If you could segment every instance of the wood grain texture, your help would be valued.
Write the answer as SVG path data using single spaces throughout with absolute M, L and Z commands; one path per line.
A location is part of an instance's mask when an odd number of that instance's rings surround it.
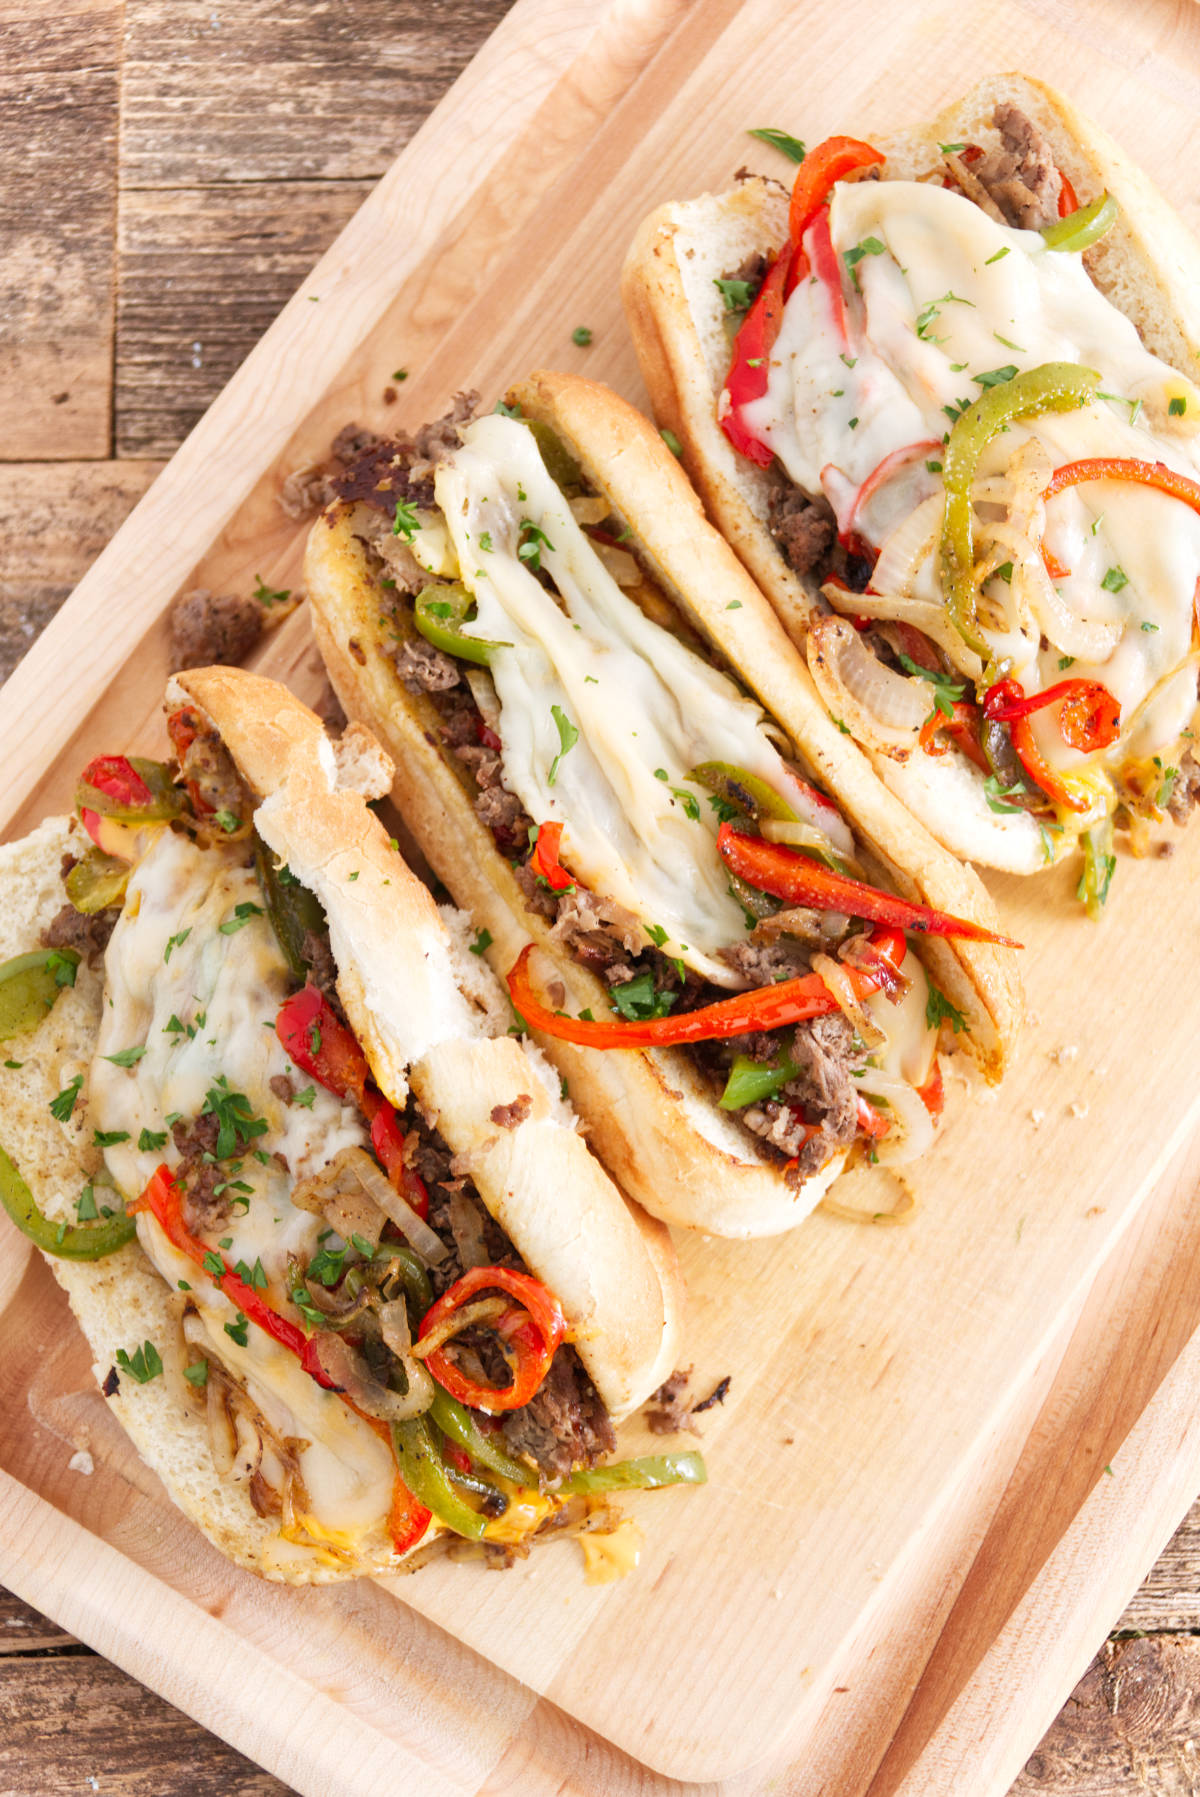
M 1010 1797 L 1115 1797 L 1115 1793 L 1142 1791 L 1166 1797 L 1195 1797 L 1200 1784 L 1200 1641 L 1193 1636 L 1166 1636 L 1111 1642 L 1102 1650 L 1011 1789 Z
M 2 9 L 4 55 L 0 63 L 0 402 L 6 456 L 18 459 L 106 456 L 110 452 L 113 321 L 113 222 L 116 200 L 116 147 L 120 0 L 69 0 L 60 8 L 10 0 Z
M 1116 1625 L 1117 1632 L 1144 1632 L 1200 1631 L 1200 1504 L 1198 1500 Z
M 4 680 L 81 578 L 149 486 L 162 463 L 134 460 L 119 462 L 0 463 L 0 628 L 0 680 Z

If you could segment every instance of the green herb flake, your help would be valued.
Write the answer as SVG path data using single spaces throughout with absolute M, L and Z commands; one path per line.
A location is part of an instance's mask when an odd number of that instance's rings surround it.
M 929 980 L 929 991 L 926 1007 L 926 1024 L 929 1029 L 938 1029 L 943 1021 L 949 1021 L 955 1034 L 964 1032 L 967 1028 L 965 1016 L 953 1005 L 933 982 Z
M 129 1131 L 103 1131 L 96 1129 L 93 1133 L 93 1142 L 95 1146 L 102 1147 L 116 1146 L 131 1139 Z
M 312 1109 L 316 1094 L 316 1088 L 314 1084 L 310 1084 L 306 1089 L 293 1095 L 292 1104 L 298 1107 Z
M 776 128 L 752 128 L 747 134 L 765 143 L 778 151 L 793 163 L 798 164 L 804 161 L 806 151 L 804 143 L 788 133 Z
M 629 1021 L 642 1021 L 667 1015 L 675 1004 L 678 994 L 670 990 L 656 990 L 652 972 L 648 968 L 634 979 L 609 989 L 610 1002 L 619 1015 Z
M 952 719 L 954 703 L 962 699 L 966 690 L 965 683 L 955 680 L 938 669 L 925 668 L 901 652 L 899 659 L 903 668 L 909 675 L 921 678 L 934 686 L 933 701 L 935 710 Z
M 234 1268 L 235 1276 L 252 1289 L 266 1291 L 268 1283 L 267 1277 L 260 1256 L 251 1268 L 242 1260 L 237 1260 Z
M 490 531 L 485 531 L 480 534 L 479 541 L 480 550 L 486 553 L 490 553 L 494 550 Z
M 1152 633 L 1158 632 L 1160 627 L 1155 623 L 1148 621 L 1143 621 L 1140 627 L 1143 632 Z
M 547 784 L 552 787 L 556 782 L 558 768 L 561 761 L 579 739 L 579 732 L 556 703 L 551 706 L 551 714 L 558 732 L 560 748 L 552 763 L 547 776 Z
M 1073 665 L 1076 659 L 1073 655 L 1065 655 L 1058 658 L 1057 666 L 1059 671 L 1063 671 Z
M 965 143 L 959 142 L 953 142 L 951 143 L 939 143 L 938 148 L 943 155 L 958 154 L 962 153 L 967 147 Z
M 985 265 L 990 265 L 1000 260 L 1009 254 L 1009 246 L 1004 246 L 993 255 L 986 259 Z
M 222 1160 L 230 1158 L 238 1149 L 247 1149 L 255 1138 L 266 1133 L 268 1126 L 266 1119 L 255 1116 L 249 1100 L 245 1094 L 231 1090 L 225 1076 L 221 1076 L 207 1091 L 201 1114 L 217 1116 L 219 1126 L 215 1157 Z
M 853 270 L 865 257 L 886 254 L 886 247 L 882 241 L 874 236 L 868 236 L 843 254 L 843 260 L 847 268 Z
M 7 1069 L 14 1070 L 19 1070 L 24 1067 L 24 1062 L 13 1059 L 8 1059 L 3 1063 Z
M 927 460 L 925 463 L 926 470 L 931 473 L 937 474 L 943 472 L 943 465 L 941 461 Z
M 83 1074 L 78 1074 L 64 1087 L 50 1103 L 49 1108 L 53 1117 L 60 1122 L 67 1122 L 72 1116 L 83 1082 Z
M 246 1347 L 248 1343 L 248 1324 L 246 1316 L 239 1309 L 235 1322 L 224 1324 L 225 1333 L 241 1347 Z
M 131 1047 L 110 1055 L 100 1057 L 112 1064 L 121 1068 L 130 1068 L 136 1065 L 145 1055 L 148 1051 L 145 1045 Z
M 84 1186 L 75 1206 L 77 1221 L 82 1222 L 98 1220 L 99 1214 L 92 1183 L 88 1183 Z
M 519 558 L 534 572 L 540 571 L 542 546 L 553 553 L 554 545 L 540 528 L 531 519 L 525 518 L 520 521 L 517 552 Z
M 115 1356 L 117 1366 L 139 1384 L 146 1384 L 163 1373 L 163 1363 L 159 1352 L 151 1341 L 147 1340 L 131 1356 L 123 1349 L 118 1349 Z
M 235 905 L 233 918 L 227 920 L 218 926 L 218 933 L 228 936 L 240 930 L 255 916 L 263 916 L 263 908 L 252 901 L 242 901 Z M 203 1027 L 202 1021 L 198 1019 L 198 1026 Z
M 1015 365 L 1009 364 L 972 376 L 974 382 L 985 389 L 1008 383 L 1015 378 L 1018 371 Z
M 1168 412 L 1169 416 L 1182 416 L 1186 413 L 1187 405 L 1186 397 L 1176 396 L 1169 401 Z
M 270 589 L 262 579 L 261 575 L 255 574 L 256 583 L 253 598 L 266 608 L 286 602 L 291 596 L 291 589 Z
M 1179 774 L 1179 768 L 1168 766 L 1163 771 L 1163 779 L 1156 794 L 1155 803 L 1160 810 L 1166 810 Z
M 1128 577 L 1118 565 L 1107 570 L 1100 584 L 1103 589 L 1115 594 L 1121 591 L 1128 583 Z
M 46 969 L 54 974 L 55 983 L 58 988 L 75 987 L 79 957 L 75 951 L 62 952 L 55 950 L 47 958 Z
M 593 332 L 591 328 L 581 325 L 574 328 L 571 334 L 571 340 L 577 347 L 588 347 L 593 341 Z
M 165 1146 L 168 1138 L 166 1131 L 154 1132 L 147 1128 L 142 1128 L 138 1140 L 138 1152 L 157 1152 Z
M 420 527 L 420 521 L 414 506 L 402 500 L 397 500 L 392 530 L 392 534 L 411 544 Z
M 490 932 L 485 928 L 479 931 L 474 940 L 469 946 L 469 952 L 477 956 L 482 956 L 486 950 L 492 943 L 493 939 Z
M 1018 353 L 1028 353 L 1023 348 L 1012 341 L 1006 338 L 997 332 L 993 331 L 994 338 L 1004 346 Z
M 1014 798 L 1022 796 L 1026 790 L 1020 785 L 1005 788 L 999 778 L 994 774 L 988 776 L 984 782 L 985 797 L 990 810 L 1000 814 L 1020 812 L 1026 808 L 1022 804 L 1009 802 Z
M 678 438 L 671 430 L 663 428 L 660 432 L 663 441 L 672 455 L 679 459 L 682 455 L 682 447 Z
M 192 1363 L 183 1369 L 183 1376 L 194 1386 L 201 1388 L 206 1386 L 209 1373 L 209 1363 L 205 1358 Z

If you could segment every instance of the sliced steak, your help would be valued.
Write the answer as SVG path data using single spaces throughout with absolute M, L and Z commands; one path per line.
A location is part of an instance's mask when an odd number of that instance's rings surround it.
M 502 1431 L 511 1450 L 535 1462 L 544 1481 L 565 1478 L 576 1468 L 590 1467 L 616 1446 L 615 1433 L 604 1406 L 574 1350 L 560 1347 L 541 1386 L 530 1403 L 506 1416 Z
M 802 943 L 795 940 L 782 939 L 776 942 L 766 943 L 749 940 L 734 944 L 721 951 L 721 958 L 745 977 L 752 986 L 768 986 L 782 979 L 796 977 L 810 970 L 810 950 Z
M 1009 103 L 999 103 L 993 113 L 993 122 L 1001 137 L 1001 147 L 988 152 L 972 165 L 972 171 L 1010 225 L 1025 229 L 1037 230 L 1056 221 L 1062 181 L 1048 140 L 1025 114 Z
M 1168 813 L 1177 824 L 1185 824 L 1193 806 L 1200 801 L 1200 763 L 1196 759 L 1193 751 L 1189 748 L 1182 758 L 1178 773 L 1170 794 L 1167 807 Z
M 181 1212 L 185 1225 L 193 1235 L 203 1235 L 222 1226 L 230 1216 L 230 1202 L 223 1192 L 217 1196 L 213 1188 L 228 1182 L 229 1173 L 215 1158 L 220 1123 L 214 1113 L 198 1116 L 191 1124 L 179 1120 L 172 1127 L 173 1142 L 181 1158 L 175 1174 L 183 1186 Z
M 645 933 L 638 919 L 616 901 L 576 886 L 575 891 L 560 896 L 557 919 L 550 934 L 555 940 L 564 944 L 579 961 L 595 971 L 615 970 L 630 956 L 638 956 L 646 947 Z M 630 977 L 628 969 L 624 969 L 624 978 Z
M 837 542 L 837 525 L 832 507 L 824 497 L 811 498 L 801 489 L 788 482 L 771 490 L 768 505 L 769 528 L 790 567 L 802 576 L 825 570 Z
M 238 595 L 217 595 L 202 586 L 183 593 L 172 605 L 169 621 L 169 653 L 171 670 L 180 670 L 213 664 L 233 665 L 239 663 L 259 639 L 264 626 L 264 609 L 256 599 Z
M 394 658 L 398 676 L 408 692 L 414 694 L 447 692 L 458 686 L 461 680 L 460 668 L 452 657 L 426 641 L 409 639 L 397 647 Z
M 804 1023 L 796 1028 L 790 1055 L 803 1071 L 782 1090 L 781 1097 L 801 1105 L 810 1115 L 816 1113 L 839 1141 L 854 1139 L 858 1095 L 849 1069 L 862 1059 L 853 1049 L 854 1027 L 843 1013 L 837 1012 Z
M 41 933 L 42 946 L 58 949 L 71 948 L 85 956 L 89 965 L 93 967 L 104 952 L 120 914 L 120 907 L 111 907 L 95 913 L 84 915 L 67 902 Z

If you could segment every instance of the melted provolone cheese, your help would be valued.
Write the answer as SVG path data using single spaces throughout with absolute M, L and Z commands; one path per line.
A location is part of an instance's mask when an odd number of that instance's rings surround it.
M 106 999 L 89 1087 L 91 1116 L 99 1132 L 126 1138 L 106 1145 L 105 1158 L 117 1189 L 129 1199 L 142 1191 L 159 1163 L 179 1164 L 170 1120 L 192 1123 L 224 1091 L 244 1095 L 247 1115 L 268 1125 L 220 1164 L 229 1181 L 230 1216 L 220 1227 L 221 1253 L 228 1264 L 263 1269 L 265 1300 L 276 1310 L 288 1312 L 286 1274 L 289 1257 L 308 1264 L 324 1220 L 290 1204 L 293 1181 L 321 1170 L 342 1148 L 367 1142 L 359 1112 L 298 1072 L 274 1033 L 275 1015 L 293 983 L 261 903 L 257 880 L 238 849 L 199 849 L 184 836 L 165 830 L 130 878 L 126 904 L 106 952 Z M 353 1542 L 383 1527 L 391 1500 L 393 1465 L 388 1447 L 333 1394 L 322 1389 L 289 1353 L 254 1325 L 240 1329 L 235 1307 L 192 1260 L 175 1249 L 151 1214 L 137 1219 L 140 1243 L 168 1284 L 190 1290 L 217 1356 L 239 1377 L 277 1434 L 301 1440 L 300 1465 L 315 1521 Z M 287 1105 L 270 1087 L 282 1075 L 307 1102 Z M 128 1067 L 108 1059 L 142 1050 Z
M 745 937 L 744 919 L 715 846 L 718 821 L 704 788 L 686 783 L 689 771 L 707 760 L 734 764 L 786 794 L 789 774 L 763 726 L 762 710 L 730 681 L 644 614 L 611 577 L 544 466 L 531 433 L 515 420 L 491 415 L 468 428 L 463 446 L 437 468 L 436 487 L 463 577 L 479 608 L 468 633 L 501 644 L 489 664 L 501 710 L 499 726 L 506 783 L 537 823 L 560 819 L 565 826 L 562 858 L 589 888 L 617 900 L 637 917 L 661 946 L 718 984 L 744 983 L 719 956 L 720 949 Z M 560 605 L 518 553 L 523 544 L 535 545 L 561 599 Z M 554 709 L 578 739 L 566 749 Z
M 764 398 L 744 407 L 746 420 L 776 452 L 794 481 L 810 492 L 825 491 L 843 519 L 850 496 L 891 453 L 926 440 L 941 443 L 954 413 L 984 389 L 974 376 L 1030 369 L 1052 360 L 1080 364 L 1100 372 L 1102 397 L 1085 409 L 1031 419 L 992 439 L 980 474 L 999 473 L 1032 437 L 1054 465 L 1101 456 L 1157 461 L 1194 478 L 1199 472 L 1200 391 L 1144 347 L 1132 323 L 1095 288 L 1078 254 L 1048 250 L 1039 234 L 999 225 L 969 200 L 936 184 L 881 180 L 837 185 L 830 208 L 830 230 L 840 266 L 856 248 L 857 291 L 846 278 L 849 345 L 842 342 L 820 284 L 803 281 L 787 304 Z M 1060 494 L 1046 508 L 1045 545 L 1070 574 L 1055 583 L 1073 617 L 1117 626 L 1117 646 L 1098 660 L 1069 663 L 1071 677 L 1100 680 L 1121 703 L 1122 736 L 1100 760 L 1112 770 L 1172 747 L 1190 723 L 1197 699 L 1194 669 L 1174 680 L 1191 648 L 1194 593 L 1200 573 L 1200 519 L 1187 505 L 1149 488 L 1118 479 L 1088 483 Z M 941 483 L 921 470 L 940 453 L 932 447 L 881 487 L 855 525 L 877 544 L 896 523 L 897 490 L 910 509 Z M 1062 679 L 1066 661 L 1058 648 L 989 631 L 998 655 L 1014 658 L 1013 672 L 1030 693 Z M 1042 754 L 1067 773 L 1098 763 L 1067 746 L 1052 719 L 1039 715 L 1034 726 Z M 914 588 L 916 596 L 940 597 L 937 552 L 928 557 Z

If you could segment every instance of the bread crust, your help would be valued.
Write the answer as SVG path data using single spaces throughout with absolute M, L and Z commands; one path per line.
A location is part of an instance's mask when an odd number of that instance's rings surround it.
M 170 683 L 168 708 L 190 702 L 213 721 L 259 802 L 255 818 L 268 845 L 319 893 L 329 917 L 341 999 L 381 1087 L 397 1101 L 412 1091 L 474 1176 L 480 1196 L 528 1265 L 559 1296 L 581 1359 L 613 1418 L 620 1420 L 648 1398 L 678 1361 L 684 1291 L 668 1230 L 625 1200 L 586 1145 L 548 1078 L 517 1041 L 493 1035 L 496 997 L 465 996 L 454 977 L 455 946 L 430 895 L 405 866 L 354 784 L 378 794 L 392 770 L 367 734 L 351 732 L 336 755 L 315 715 L 281 687 L 238 668 L 192 670 Z M 303 1584 L 397 1571 L 402 1563 L 382 1530 L 351 1561 L 292 1542 L 281 1554 L 276 1523 L 255 1513 L 245 1487 L 215 1477 L 203 1405 L 186 1382 L 175 1295 L 136 1241 L 100 1263 L 70 1263 L 46 1255 L 92 1348 L 97 1382 L 107 1382 L 117 1349 L 151 1338 L 163 1354 L 164 1375 L 143 1385 L 121 1378 L 108 1400 L 145 1461 L 163 1480 L 177 1505 L 228 1558 L 273 1580 Z M 102 1010 L 102 976 L 84 965 L 45 1021 L 26 1043 L 19 1083 L 7 1090 L 6 1142 L 50 1219 L 73 1222 L 71 1202 L 98 1164 L 82 1102 L 66 1125 L 52 1119 L 48 1100 L 92 1061 Z M 71 819 L 57 819 L 0 852 L 0 878 L 7 896 L 0 959 L 30 947 L 62 903 L 59 860 L 82 841 Z M 528 1114 L 507 1128 L 495 1121 L 496 1108 L 529 1096 Z M 433 1014 L 413 1021 L 414 991 Z M 413 1553 L 444 1530 L 435 1519 Z M 395 1017 L 390 1008 L 401 990 L 409 996 Z
M 730 192 L 662 206 L 641 224 L 624 264 L 621 293 L 655 417 L 680 438 L 684 463 L 709 513 L 770 602 L 794 643 L 804 649 L 809 618 L 819 606 L 816 585 L 791 570 L 767 526 L 768 475 L 735 452 L 717 422 L 717 403 L 729 366 L 720 314 L 723 303 L 712 281 L 739 263 L 739 252 L 774 254 L 787 234 L 788 196 L 778 185 L 754 176 Z M 989 77 L 928 123 L 892 134 L 871 133 L 871 142 L 886 156 L 888 172 L 901 180 L 922 177 L 941 165 L 940 142 L 971 141 L 987 129 L 996 103 L 1012 102 L 1044 132 L 1063 171 L 1084 203 L 1106 190 L 1119 202 L 1119 221 L 1084 257 L 1095 285 L 1132 320 L 1149 349 L 1190 377 L 1200 350 L 1200 248 L 1151 182 L 1109 137 L 1047 84 L 1019 73 Z M 1034 873 L 1046 864 L 1036 835 L 985 830 L 986 811 L 976 792 L 984 777 L 956 756 L 903 763 L 873 752 L 868 758 L 891 791 L 951 852 L 1015 872 Z M 967 787 L 974 801 L 967 814 L 961 800 Z

